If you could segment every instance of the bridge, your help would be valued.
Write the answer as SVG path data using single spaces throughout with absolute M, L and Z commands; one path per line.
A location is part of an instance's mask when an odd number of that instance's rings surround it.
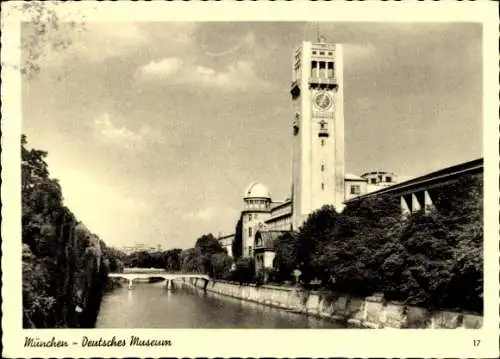
M 205 285 L 210 281 L 210 277 L 205 274 L 179 273 L 173 273 L 163 272 L 151 270 L 147 270 L 129 271 L 131 270 L 120 273 L 109 273 L 107 277 L 114 278 L 120 278 L 128 281 L 129 285 L 129 289 L 132 289 L 134 280 L 143 279 L 161 278 L 166 280 L 166 288 L 172 288 L 172 284 L 173 280 L 177 279 L 188 278 L 200 279 L 205 280 Z

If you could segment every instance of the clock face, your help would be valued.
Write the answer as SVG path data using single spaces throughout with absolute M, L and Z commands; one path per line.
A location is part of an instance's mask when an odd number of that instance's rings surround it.
M 318 107 L 323 110 L 325 110 L 329 108 L 332 104 L 332 99 L 331 95 L 325 92 L 319 92 L 315 97 L 314 101 L 317 107 Z

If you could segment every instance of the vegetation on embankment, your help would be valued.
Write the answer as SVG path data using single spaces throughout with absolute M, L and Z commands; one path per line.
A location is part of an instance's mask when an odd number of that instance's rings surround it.
M 330 291 L 361 297 L 381 292 L 386 300 L 393 300 L 433 310 L 440 309 L 483 313 L 483 191 L 482 174 L 466 176 L 433 192 L 434 207 L 425 212 L 421 210 L 405 218 L 401 217 L 399 198 L 384 196 L 368 198 L 349 204 L 341 214 L 337 213 L 333 207 L 327 206 L 311 214 L 298 233 L 290 233 L 283 236 L 275 243 L 275 269 L 265 273 L 271 281 L 280 282 L 292 279 L 292 271 L 297 268 L 301 271 L 300 281 L 307 287 L 313 282 Z
M 23 135 L 21 140 L 22 154 L 22 233 L 23 251 L 22 256 L 23 328 L 43 328 L 76 327 L 89 328 L 94 326 L 99 309 L 102 294 L 106 283 L 108 271 L 121 266 L 118 251 L 107 247 L 105 243 L 87 229 L 84 224 L 78 221 L 70 210 L 63 205 L 62 189 L 57 180 L 49 177 L 48 165 L 45 161 L 46 152 L 35 149 L 27 149 L 27 138 Z

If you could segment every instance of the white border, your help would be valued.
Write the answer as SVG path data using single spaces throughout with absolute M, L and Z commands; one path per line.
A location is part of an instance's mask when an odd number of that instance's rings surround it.
M 65 3 L 63 17 L 69 20 L 102 21 L 327 21 L 433 22 L 479 22 L 483 24 L 483 53 L 484 119 L 483 128 L 485 196 L 484 202 L 485 256 L 485 308 L 484 327 L 480 330 L 388 330 L 243 330 L 174 329 L 166 330 L 30 330 L 29 334 L 44 338 L 55 338 L 80 342 L 83 335 L 91 337 L 127 337 L 131 334 L 147 337 L 161 337 L 171 339 L 174 346 L 167 348 L 101 348 L 31 349 L 23 347 L 24 335 L 21 312 L 21 270 L 19 141 L 21 129 L 20 75 L 6 67 L 2 71 L 2 148 L 2 197 L 3 201 L 2 244 L 2 303 L 3 355 L 9 357 L 49 357 L 193 356 L 273 356 L 278 357 L 289 356 L 424 357 L 460 357 L 483 358 L 498 356 L 499 309 L 498 292 L 498 235 L 499 231 L 498 214 L 498 138 L 498 96 L 497 7 L 494 2 L 408 2 L 404 3 L 386 2 L 237 2 L 93 2 Z M 7 63 L 19 63 L 19 39 L 21 14 L 13 9 L 16 2 L 2 3 L 2 62 Z M 473 347 L 473 339 L 481 339 L 480 347 Z

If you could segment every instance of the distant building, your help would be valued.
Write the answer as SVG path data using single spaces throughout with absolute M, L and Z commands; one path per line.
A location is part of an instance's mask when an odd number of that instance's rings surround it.
M 136 252 L 144 251 L 148 252 L 152 252 L 161 251 L 163 246 L 159 245 L 155 246 L 147 244 L 141 243 L 135 243 L 134 245 L 124 246 L 120 248 L 117 249 L 119 249 L 127 255 Z
M 226 251 L 228 255 L 232 257 L 233 256 L 232 249 L 232 244 L 234 240 L 234 234 L 228 234 L 230 235 L 221 236 L 220 235 L 218 239 L 221 245 Z

